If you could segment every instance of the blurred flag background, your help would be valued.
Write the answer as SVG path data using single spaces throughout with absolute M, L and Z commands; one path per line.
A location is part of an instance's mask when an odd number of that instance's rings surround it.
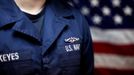
M 134 75 L 134 0 L 70 0 L 72 1 L 68 3 L 75 7 L 79 9 L 86 17 L 91 27 L 90 26 L 93 42 L 95 62 L 95 70 L 94 74 L 97 75 Z

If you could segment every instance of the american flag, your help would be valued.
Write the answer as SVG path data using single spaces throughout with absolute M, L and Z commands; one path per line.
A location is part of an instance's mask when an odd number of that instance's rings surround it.
M 69 2 L 69 4 L 79 9 L 86 17 L 88 21 L 91 26 L 90 28 L 93 41 L 94 50 L 95 64 L 95 75 L 134 75 L 134 0 L 72 0 L 72 2 Z

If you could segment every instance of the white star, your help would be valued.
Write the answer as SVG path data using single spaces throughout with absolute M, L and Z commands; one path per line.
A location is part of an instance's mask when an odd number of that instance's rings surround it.
M 125 15 L 130 16 L 131 16 L 133 11 L 131 7 L 127 6 L 123 9 L 123 10 L 125 14 Z
M 102 11 L 105 16 L 109 16 L 111 13 L 111 12 L 110 8 L 109 8 L 105 6 L 105 7 L 102 8 Z
M 102 17 L 98 16 L 100 15 L 95 15 L 95 17 L 94 15 L 92 19 L 94 23 L 95 24 L 100 24 L 102 20 Z
M 91 4 L 92 7 L 96 7 L 99 6 L 99 1 L 97 0 L 89 0 Z
M 82 14 L 87 15 L 89 15 L 90 12 L 88 7 L 84 6 L 81 8 L 81 10 Z
M 119 0 L 113 0 L 112 3 L 114 7 L 119 7 L 121 3 L 121 1 Z
M 123 19 L 120 15 L 116 15 L 113 17 L 115 24 L 122 24 L 123 20 Z

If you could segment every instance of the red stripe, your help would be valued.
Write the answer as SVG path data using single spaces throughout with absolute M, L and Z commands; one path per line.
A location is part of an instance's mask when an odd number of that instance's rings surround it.
M 114 54 L 122 55 L 129 56 L 134 56 L 134 44 L 132 45 L 117 45 L 106 43 L 94 42 L 93 44 L 94 52 L 97 53 L 101 53 Z
M 134 75 L 134 70 L 119 70 L 111 69 L 97 68 L 96 70 L 95 68 L 94 75 Z

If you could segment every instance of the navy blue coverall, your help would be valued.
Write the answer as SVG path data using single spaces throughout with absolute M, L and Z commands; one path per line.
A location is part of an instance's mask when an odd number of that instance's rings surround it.
M 45 12 L 45 16 L 43 28 L 42 29 L 43 33 L 41 36 L 40 34 L 29 19 L 21 12 L 15 4 L 13 0 L 0 0 L 0 75 L 92 75 L 94 65 L 92 45 L 91 34 L 90 36 L 89 26 L 84 18 L 79 11 L 73 8 L 66 3 L 61 2 L 54 0 L 56 1 L 51 1 L 47 4 Z

